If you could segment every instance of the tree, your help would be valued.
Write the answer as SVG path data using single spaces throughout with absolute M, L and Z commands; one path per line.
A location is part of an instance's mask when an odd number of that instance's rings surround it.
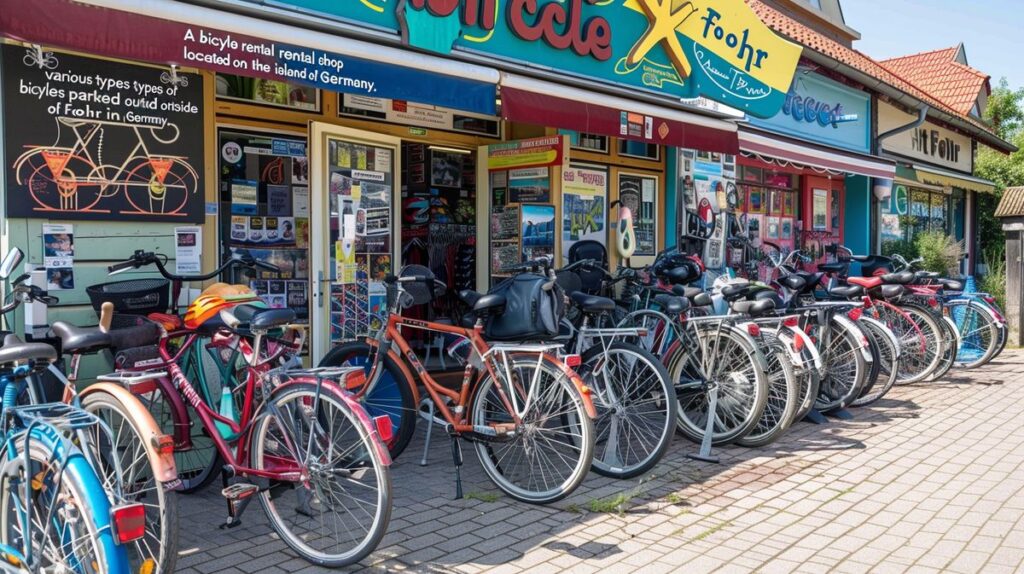
M 978 199 L 978 210 L 979 242 L 982 250 L 1003 244 L 1005 237 L 1001 228 L 1001 222 L 993 216 L 1003 192 L 1007 187 L 1024 186 L 1024 88 L 1012 90 L 1007 81 L 1004 77 L 989 96 L 985 117 L 999 137 L 1014 144 L 1021 149 L 1011 154 L 1006 154 L 981 145 L 978 153 L 975 172 L 978 176 L 996 182 L 996 194 L 979 194 Z

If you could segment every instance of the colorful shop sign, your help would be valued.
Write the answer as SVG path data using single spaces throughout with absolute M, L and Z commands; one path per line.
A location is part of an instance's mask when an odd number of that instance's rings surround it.
M 927 122 L 917 128 L 896 133 L 882 140 L 880 144 L 885 151 L 895 153 L 908 158 L 918 159 L 924 162 L 970 174 L 973 169 L 973 144 L 971 138 L 935 124 Z M 917 117 L 899 109 L 892 105 L 883 102 L 879 104 L 878 131 L 883 133 L 898 127 L 910 124 Z
M 540 137 L 495 144 L 488 146 L 487 161 L 489 170 L 507 170 L 540 167 L 562 166 L 568 156 L 567 151 L 568 142 L 566 135 Z
M 742 0 L 454 0 L 280 0 L 274 6 L 289 5 L 295 9 L 397 32 L 405 43 L 416 48 L 443 53 L 457 49 L 549 68 L 565 75 L 616 83 L 684 98 L 705 97 L 742 110 L 755 117 L 771 117 L 781 108 L 802 48 L 774 34 Z
M 750 118 L 751 125 L 831 146 L 862 152 L 871 152 L 871 99 L 869 94 L 843 85 L 815 73 L 798 73 L 789 89 L 781 109 L 774 117 L 767 119 Z

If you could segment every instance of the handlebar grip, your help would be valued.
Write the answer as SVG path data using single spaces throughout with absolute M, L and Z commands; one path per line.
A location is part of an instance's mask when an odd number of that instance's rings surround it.
M 114 313 L 114 306 L 112 302 L 107 301 L 102 303 L 99 321 L 99 327 L 102 332 L 106 333 L 110 331 Z
M 133 258 L 133 260 L 126 261 L 108 266 L 108 273 L 113 273 L 125 270 L 131 268 L 137 268 L 138 266 L 137 262 Z

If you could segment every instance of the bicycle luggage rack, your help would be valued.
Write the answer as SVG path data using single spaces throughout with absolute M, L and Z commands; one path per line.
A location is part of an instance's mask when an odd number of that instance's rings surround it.
M 98 425 L 102 425 L 102 421 L 94 415 L 78 407 L 63 403 L 49 403 L 47 404 L 12 407 L 8 411 L 12 416 L 17 418 L 22 426 L 26 428 L 35 425 L 48 425 L 64 432 L 76 431 Z
M 155 385 L 150 385 L 146 384 L 162 378 L 166 378 L 170 375 L 165 371 L 145 371 L 141 372 L 125 371 L 118 371 L 116 372 L 98 376 L 97 380 L 103 382 L 109 382 L 117 384 L 125 388 L 134 393 L 145 393 L 155 390 Z
M 342 382 L 349 374 L 359 371 L 363 371 L 363 367 L 353 366 L 328 366 L 306 369 L 289 369 L 272 373 L 284 379 L 307 377 L 311 377 L 324 380 L 336 380 Z

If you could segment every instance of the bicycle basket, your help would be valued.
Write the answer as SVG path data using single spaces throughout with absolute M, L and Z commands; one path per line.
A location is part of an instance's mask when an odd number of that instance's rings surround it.
M 419 265 L 407 265 L 400 271 L 400 277 L 408 277 L 417 276 L 429 278 L 430 282 L 419 282 L 421 281 L 403 283 L 402 287 L 406 294 L 406 299 L 412 302 L 404 305 L 406 307 L 430 303 L 436 296 L 441 294 L 436 292 L 434 281 L 435 277 L 429 268 Z
M 113 302 L 115 312 L 142 315 L 155 312 L 163 312 L 167 310 L 170 304 L 169 281 L 161 278 L 151 278 L 147 279 L 137 279 L 93 285 L 86 288 L 86 292 L 94 309 L 99 312 L 104 302 Z

